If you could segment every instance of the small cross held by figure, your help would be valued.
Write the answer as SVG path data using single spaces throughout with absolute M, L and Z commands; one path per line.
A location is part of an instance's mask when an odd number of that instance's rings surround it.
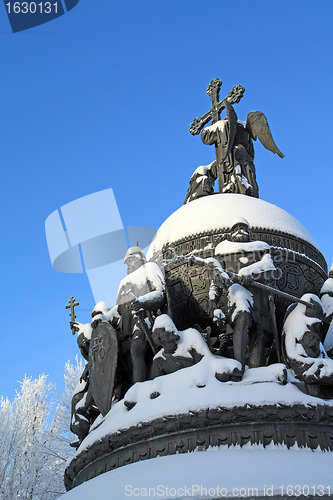
M 74 308 L 79 305 L 79 302 L 75 302 L 74 296 L 69 299 L 69 305 L 66 305 L 66 309 L 70 309 L 71 310 L 69 314 L 71 316 L 71 320 L 70 324 L 71 324 L 72 333 L 74 336 L 76 331 L 73 323 L 75 322 L 76 316 L 74 312 Z

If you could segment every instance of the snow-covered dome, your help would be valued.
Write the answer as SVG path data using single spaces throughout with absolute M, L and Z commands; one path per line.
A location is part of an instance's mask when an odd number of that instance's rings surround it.
M 300 297 L 306 293 L 318 294 L 327 276 L 327 264 L 314 239 L 298 220 L 281 208 L 260 199 L 240 194 L 215 194 L 194 200 L 175 211 L 159 228 L 147 254 L 147 259 L 164 266 L 169 311 L 179 329 L 187 328 L 193 324 L 193 317 L 198 324 L 207 320 L 208 297 L 210 282 L 208 274 L 198 268 L 189 271 L 186 259 L 177 259 L 176 256 L 187 256 L 194 252 L 199 257 L 206 258 L 215 256 L 219 259 L 216 250 L 221 244 L 226 244 L 231 229 L 236 222 L 243 221 L 250 223 L 254 243 L 258 246 L 258 241 L 270 249 L 270 253 L 277 271 L 271 284 L 278 289 L 294 296 Z M 279 326 L 282 322 L 285 312 L 290 303 L 286 298 L 275 296 L 275 303 Z M 220 258 L 222 267 L 233 269 L 233 256 L 228 254 Z
M 147 255 L 148 260 L 157 251 L 171 243 L 201 234 L 210 233 L 222 229 L 227 230 L 232 227 L 235 221 L 241 217 L 245 217 L 250 224 L 252 229 L 264 229 L 269 231 L 275 231 L 299 238 L 309 243 L 319 250 L 318 246 L 312 236 L 297 219 L 284 210 L 263 200 L 239 194 L 217 194 L 197 199 L 181 207 L 166 220 L 159 229 Z

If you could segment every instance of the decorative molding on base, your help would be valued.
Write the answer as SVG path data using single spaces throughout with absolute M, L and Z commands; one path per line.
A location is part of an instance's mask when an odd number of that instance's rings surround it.
M 319 446 L 324 451 L 333 451 L 333 406 L 323 405 L 319 406 L 287 405 L 278 404 L 258 407 L 247 405 L 242 407 L 209 409 L 187 414 L 169 416 L 123 430 L 106 436 L 74 457 L 65 472 L 65 484 L 67 491 L 103 473 L 125 465 L 152 458 L 197 450 L 205 450 L 210 447 L 255 444 L 260 444 L 265 447 L 272 443 L 285 445 L 289 448 L 295 445 L 315 449 Z

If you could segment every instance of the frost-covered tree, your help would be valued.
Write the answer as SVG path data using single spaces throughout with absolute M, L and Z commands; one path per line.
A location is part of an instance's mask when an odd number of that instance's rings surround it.
M 26 500 L 50 500 L 56 498 L 64 492 L 63 477 L 66 462 L 71 451 L 69 444 L 72 437 L 69 431 L 71 394 L 83 369 L 82 363 L 76 360 L 76 366 L 68 362 L 65 367 L 65 392 L 52 399 L 52 384 L 47 383 L 46 375 L 41 375 L 35 380 L 25 377 L 13 402 L 0 397 L 0 499 L 5 500 L 21 499 Z
M 45 375 L 41 375 L 35 380 L 25 377 L 21 385 L 21 390 L 17 393 L 13 403 L 2 399 L 1 404 L 0 422 L 1 448 L 0 460 L 1 466 L 1 494 L 4 499 L 13 499 L 17 498 L 28 499 L 38 498 L 41 475 L 45 464 L 41 445 L 46 439 L 45 422 L 49 416 L 51 404 L 47 399 L 52 387 L 51 384 L 47 384 Z
M 71 402 L 73 393 L 79 381 L 81 375 L 84 369 L 85 363 L 76 356 L 75 364 L 73 364 L 69 361 L 65 364 L 64 379 L 65 389 L 62 394 L 57 393 L 57 404 L 55 416 L 58 432 L 61 432 L 66 440 L 66 444 L 69 444 L 73 437 L 76 439 L 76 436 L 72 434 L 69 430 L 71 411 Z
M 73 392 L 79 380 L 84 368 L 83 362 L 76 357 L 76 361 L 74 365 L 68 361 L 65 366 L 64 378 L 65 388 L 63 394 L 57 393 L 54 403 L 53 416 L 51 424 L 48 430 L 48 439 L 44 444 L 44 450 L 48 458 L 48 467 L 44 474 L 44 479 L 48 485 L 53 484 L 53 492 L 57 492 L 57 496 L 64 491 L 63 477 L 66 463 L 70 455 L 74 451 L 70 446 L 71 441 L 75 440 L 76 436 L 70 431 L 71 407 L 71 403 Z M 49 488 L 49 498 L 55 498 L 50 496 L 52 493 Z

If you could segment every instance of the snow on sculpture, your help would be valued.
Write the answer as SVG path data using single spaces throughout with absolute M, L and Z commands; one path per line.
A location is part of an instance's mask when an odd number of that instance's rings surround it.
M 154 356 L 152 365 L 151 378 L 172 373 L 180 369 L 192 366 L 200 361 L 205 356 L 215 359 L 202 335 L 196 329 L 192 328 L 179 332 L 170 317 L 166 315 L 158 316 L 154 322 L 152 338 L 157 346 L 162 346 L 162 349 Z M 233 365 L 229 362 L 227 367 L 223 366 L 215 373 L 216 378 L 221 381 L 233 380 L 238 381 L 241 377 L 241 367 L 236 361 Z M 222 357 L 217 359 L 222 361 Z
M 216 160 L 209 165 L 205 166 L 199 166 L 194 172 L 190 180 L 190 184 L 185 198 L 184 204 L 188 203 L 193 200 L 198 198 L 212 194 L 214 191 L 214 183 L 217 178 L 216 165 Z
M 79 331 L 78 344 L 88 364 L 82 382 L 73 396 L 73 423 L 77 429 L 79 447 L 65 474 L 65 482 L 68 489 L 107 471 L 141 460 L 216 446 L 285 444 L 288 448 L 298 446 L 333 451 L 333 360 L 328 355 L 333 353 L 333 271 L 327 280 L 327 265 L 315 241 L 298 221 L 280 208 L 258 199 L 258 191 L 253 160 L 253 141 L 258 137 L 266 148 L 283 157 L 272 138 L 266 118 L 261 112 L 250 112 L 246 124 L 239 123 L 232 106 L 243 97 L 244 88 L 238 85 L 219 103 L 220 80 L 214 79 L 207 90 L 212 106 L 208 113 L 194 120 L 189 130 L 193 135 L 202 132 L 203 143 L 215 144 L 216 162 L 198 167 L 192 176 L 184 205 L 170 216 L 161 227 L 146 257 L 139 246 L 131 247 L 126 254 L 127 276 L 121 280 L 115 305 L 111 308 L 101 302 L 93 309 L 91 326 L 71 321 L 71 326 Z M 213 195 L 213 182 L 218 176 L 220 193 Z M 228 115 L 223 121 L 219 116 L 224 108 Z
M 81 373 L 80 381 L 74 391 L 71 406 L 71 419 L 70 430 L 78 436 L 78 440 L 71 443 L 71 446 L 78 447 L 79 445 L 87 435 L 93 422 L 94 422 L 99 413 L 93 397 L 91 385 L 91 364 L 89 363 L 90 355 L 90 345 L 92 336 L 93 328 L 90 323 L 84 324 L 72 320 L 75 316 L 72 309 L 70 325 L 73 333 L 77 333 L 77 343 L 82 356 L 85 360 L 86 364 L 82 374 Z M 94 308 L 92 314 L 92 318 L 97 315 L 107 314 L 110 309 L 104 302 L 99 302 Z M 73 300 L 70 305 L 75 305 Z
M 275 321 L 274 303 L 267 291 L 257 287 L 258 281 L 268 281 L 276 269 L 269 253 L 270 249 L 267 243 L 259 241 L 251 241 L 252 237 L 249 222 L 242 218 L 235 221 L 230 231 L 229 240 L 223 241 L 215 247 L 215 256 L 220 260 L 209 258 L 205 260 L 191 257 L 193 263 L 208 265 L 211 282 L 209 292 L 209 310 L 216 324 L 226 315 L 226 320 L 232 326 L 233 348 L 234 358 L 240 362 L 244 371 L 246 363 L 251 367 L 261 366 L 264 362 L 264 350 L 269 338 L 269 333 L 272 329 L 271 323 Z M 222 293 L 226 290 L 228 298 L 228 309 L 221 314 L 218 306 Z M 227 268 L 224 258 L 227 255 L 233 259 Z M 223 346 L 220 345 L 218 352 L 222 352 Z M 255 329 L 250 330 L 253 322 Z
M 325 282 L 322 287 L 320 293 L 320 297 L 323 308 L 325 315 L 325 322 L 328 326 L 328 330 L 324 340 L 324 347 L 330 357 L 333 358 L 333 278 L 329 277 Z
M 228 290 L 229 314 L 230 322 L 233 327 L 233 340 L 234 356 L 242 365 L 244 370 L 247 359 L 250 367 L 261 366 L 264 362 L 264 353 L 265 347 L 269 340 L 269 333 L 275 320 L 274 302 L 270 293 L 250 284 L 259 281 L 267 282 L 272 277 L 272 273 L 276 270 L 270 254 L 269 244 L 259 241 L 253 241 L 249 223 L 244 219 L 240 219 L 233 224 L 230 233 L 230 241 L 226 240 L 220 243 L 215 249 L 215 254 L 223 263 L 224 255 L 233 255 L 234 273 L 240 275 L 240 283 L 232 283 Z M 250 330 L 252 321 L 256 329 L 251 334 Z
M 240 86 L 235 86 L 225 99 L 219 102 L 219 93 L 222 83 L 220 79 L 215 79 L 210 82 L 206 92 L 211 100 L 211 110 L 200 118 L 195 118 L 190 127 L 190 134 L 195 135 L 201 133 L 201 138 L 204 144 L 215 145 L 216 158 L 215 177 L 219 179 L 219 193 L 239 193 L 259 198 L 259 189 L 257 183 L 254 162 L 254 149 L 252 140 L 259 139 L 265 148 L 283 158 L 284 156 L 275 144 L 265 115 L 259 111 L 253 111 L 248 114 L 245 124 L 239 121 L 232 105 L 238 102 L 242 97 L 245 89 Z M 222 109 L 226 109 L 227 117 L 221 120 L 220 116 Z M 210 126 L 203 128 L 211 119 L 213 122 Z
M 125 365 L 125 370 L 131 374 L 130 378 L 131 383 L 146 380 L 148 373 L 148 368 L 145 360 L 148 344 L 154 352 L 155 348 L 150 336 L 150 329 L 157 311 L 163 308 L 165 301 L 165 286 L 163 273 L 156 263 L 146 261 L 146 257 L 140 247 L 131 247 L 127 252 L 124 261 L 127 266 L 127 276 L 120 282 L 117 296 L 116 305 L 105 314 L 95 315 L 93 324 L 95 328 L 100 321 L 108 321 L 117 329 L 120 348 L 120 353 Z
M 133 383 L 146 380 L 148 375 L 148 368 L 145 359 L 146 352 L 149 344 L 154 351 L 153 343 L 150 338 L 150 333 L 148 325 L 152 323 L 157 310 L 163 308 L 165 302 L 164 283 L 164 277 L 159 267 L 154 263 L 150 262 L 146 262 L 146 258 L 142 251 L 139 247 L 132 247 L 127 252 L 124 262 L 128 268 L 128 275 L 121 282 L 119 286 L 117 301 L 117 312 L 120 316 L 122 321 L 121 328 L 124 339 L 122 342 L 122 349 L 123 355 L 129 350 L 131 359 L 133 373 L 132 378 Z
M 147 262 L 145 256 L 140 247 L 131 247 L 127 252 L 124 261 L 128 269 L 128 275 L 120 282 L 116 304 L 111 310 L 104 301 L 97 303 L 92 312 L 92 323 L 85 325 L 71 321 L 71 327 L 78 331 L 78 345 L 83 356 L 89 362 L 82 377 L 82 382 L 73 396 L 72 407 L 72 429 L 78 436 L 78 441 L 72 444 L 77 447 L 87 434 L 98 413 L 105 415 L 110 409 L 113 400 L 121 398 L 130 386 L 136 382 L 146 380 L 149 375 L 151 359 L 147 353 L 148 342 L 155 354 L 155 345 L 152 340 L 150 331 L 157 309 L 162 308 L 165 301 L 164 286 L 164 278 L 160 269 L 155 263 Z
M 329 358 L 322 343 L 324 336 L 324 329 L 323 325 L 324 315 L 322 305 L 319 298 L 312 294 L 305 294 L 301 299 L 310 302 L 310 307 L 303 304 L 294 304 L 287 310 L 286 317 L 283 329 L 283 344 L 285 361 L 288 368 L 292 370 L 299 379 L 305 383 L 305 388 L 311 395 L 320 396 L 333 397 L 332 387 L 333 383 L 333 360 Z M 330 386 L 327 391 L 324 386 Z

